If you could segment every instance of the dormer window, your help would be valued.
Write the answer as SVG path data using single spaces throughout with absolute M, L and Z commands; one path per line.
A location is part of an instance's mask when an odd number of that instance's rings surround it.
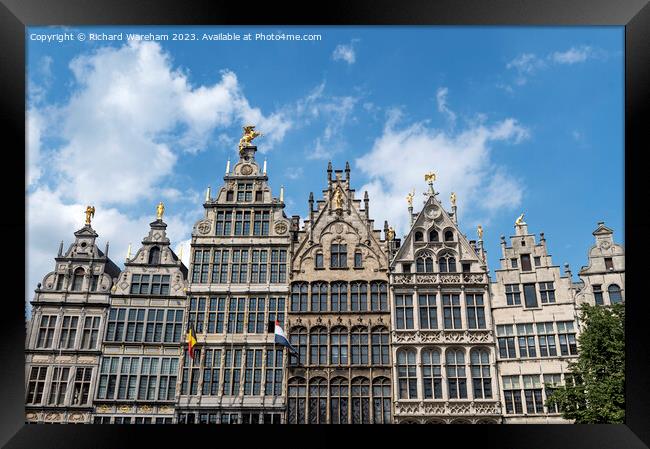
M 523 254 L 520 256 L 521 260 L 521 265 L 522 271 L 531 271 L 532 269 L 530 257 L 530 254 Z
M 263 200 L 263 192 L 261 191 L 256 191 L 255 194 L 255 201 L 258 202 L 262 202 Z
M 83 268 L 77 268 L 74 272 L 73 276 L 73 280 L 71 290 L 74 291 L 80 291 L 82 287 L 83 279 L 85 272 Z
M 343 244 L 333 243 L 331 246 L 331 268 L 347 268 L 347 245 Z
M 419 231 L 417 231 L 416 233 L 415 231 L 414 238 L 415 242 L 421 242 L 424 240 L 423 237 L 423 233 Z
M 429 256 L 422 256 L 417 258 L 416 263 L 416 272 L 421 273 L 433 273 L 433 258 Z
M 240 202 L 244 201 L 248 202 L 252 201 L 253 191 L 253 183 L 239 183 L 237 187 L 237 201 Z
M 149 253 L 149 262 L 148 260 L 149 265 L 159 265 L 160 263 L 160 252 L 161 254 L 159 247 L 155 246 L 153 247 L 152 247 Z
M 438 242 L 439 240 L 439 235 L 437 231 L 435 230 L 431 230 L 429 233 L 429 241 L 432 242 Z
M 444 233 L 444 238 L 446 242 L 449 242 L 454 240 L 454 236 L 452 231 L 450 230 L 449 230 Z
M 231 202 L 233 201 L 234 197 L 234 192 L 230 190 L 226 192 L 226 201 Z
M 441 273 L 452 272 L 456 272 L 456 261 L 454 257 L 449 254 L 445 254 L 439 258 L 439 270 Z

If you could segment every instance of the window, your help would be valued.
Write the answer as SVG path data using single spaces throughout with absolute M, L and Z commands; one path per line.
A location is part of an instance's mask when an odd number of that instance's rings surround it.
M 541 266 L 541 257 L 539 256 L 535 256 L 534 259 L 534 265 L 537 267 Z
M 203 395 L 210 395 L 215 396 L 219 394 L 220 369 L 221 365 L 221 349 L 206 349 L 205 351 L 203 363 L 203 376 L 202 391 Z
M 538 414 L 543 413 L 543 402 L 541 385 L 539 375 L 524 375 L 523 378 L 524 392 L 526 403 L 526 410 L 528 414 Z
M 330 363 L 334 365 L 346 365 L 348 362 L 348 337 L 347 330 L 342 327 L 336 327 L 332 329 L 330 339 Z
M 596 305 L 602 305 L 604 304 L 603 297 L 603 293 L 601 289 L 601 285 L 597 284 L 592 286 L 595 302 Z
M 232 218 L 232 211 L 218 211 L 216 217 L 216 236 L 228 236 L 231 234 Z M 228 192 L 231 196 L 228 202 L 232 200 L 232 192 Z
M 523 254 L 520 256 L 521 260 L 521 266 L 523 271 L 531 271 L 532 269 L 531 265 L 530 254 Z
M 316 253 L 315 258 L 315 268 L 323 268 L 324 266 L 323 253 L 319 251 L 319 252 Z
M 248 263 L 249 249 L 233 249 L 232 252 L 231 275 L 231 283 L 246 283 L 248 278 Z
M 253 183 L 238 183 L 237 188 L 237 201 L 240 202 L 246 201 L 247 202 L 253 201 L 252 200 Z
M 226 194 L 226 201 L 233 201 L 234 197 L 234 192 L 230 190 L 228 190 Z
M 246 236 L 250 235 L 250 231 L 251 211 L 235 211 L 235 219 L 234 236 Z
M 225 249 L 215 249 L 214 254 L 212 270 L 212 283 L 228 283 L 228 272 L 229 250 Z M 262 256 L 259 251 L 253 251 L 253 261 L 252 270 L 255 274 L 255 278 L 251 279 L 251 282 L 265 282 L 266 278 L 266 251 L 262 250 L 264 261 L 264 265 L 257 265 L 256 256 L 261 263 Z M 262 275 L 262 271 L 265 273 Z
M 327 330 L 323 327 L 316 327 L 311 329 L 310 334 L 310 365 L 327 365 L 327 343 L 328 339 Z
M 84 324 L 82 334 L 81 349 L 96 349 L 98 341 L 98 336 L 100 324 L 101 317 L 97 316 L 87 316 L 84 320 Z
M 208 275 L 210 255 L 210 250 L 207 249 L 205 250 L 196 249 L 194 252 L 194 257 L 192 265 L 192 282 L 197 283 L 208 283 Z M 144 283 L 146 277 L 148 282 L 149 275 L 142 275 L 142 282 Z M 142 291 L 142 290 L 138 293 L 148 293 L 148 291 Z
M 512 258 L 510 259 L 511 263 L 511 268 L 517 268 L 518 266 L 518 260 L 516 258 Z
M 356 327 L 352 329 L 351 336 L 351 363 L 354 365 L 368 365 L 368 330 L 364 327 Z
M 81 291 L 82 287 L 83 279 L 85 272 L 83 268 L 78 268 L 74 270 L 72 285 L 71 291 Z
M 327 388 L 328 390 L 327 381 L 323 378 L 319 377 L 311 380 L 309 388 L 309 424 L 327 424 Z
M 464 355 L 462 351 L 457 349 L 448 349 L 446 352 L 446 366 L 449 394 L 449 399 L 467 399 L 466 377 Z
M 290 335 L 290 342 L 293 347 L 297 350 L 297 354 L 290 354 L 290 363 L 293 365 L 301 365 L 301 366 L 306 364 L 307 346 L 307 332 L 306 328 L 302 327 L 296 327 L 291 330 Z M 347 340 L 346 342 L 346 348 L 347 346 Z
M 402 272 L 405 273 L 411 273 L 411 263 L 403 263 L 402 266 Z
M 230 298 L 228 318 L 227 333 L 243 333 L 244 318 L 245 310 L 245 298 L 236 298 L 232 297 L 234 298 Z
M 110 308 L 105 340 L 112 342 L 180 342 L 182 330 L 183 310 L 179 309 Z M 191 298 L 190 303 L 190 320 L 195 323 L 197 332 L 203 329 L 204 312 L 202 313 L 206 299 L 202 298 L 199 301 L 199 309 L 201 313 L 196 314 L 196 298 Z
M 283 349 L 267 349 L 266 354 L 265 386 L 265 394 L 268 396 L 282 396 L 283 366 Z
M 77 367 L 76 369 L 74 381 L 73 394 L 72 405 L 84 405 L 88 403 L 89 395 L 92 373 L 92 368 L 85 368 Z
M 40 323 L 36 347 L 39 348 L 51 348 L 53 343 L 53 337 L 55 332 L 57 320 L 58 317 L 55 315 L 42 315 Z
M 611 305 L 612 304 L 614 304 L 621 303 L 623 299 L 621 294 L 621 290 L 619 286 L 616 284 L 611 284 L 608 288 L 608 292 Z
M 343 244 L 333 243 L 331 246 L 331 268 L 347 268 L 347 245 Z
M 327 299 L 328 287 L 327 283 L 323 282 L 316 282 L 311 285 L 311 312 L 327 312 Z M 354 287 L 353 290 L 354 293 Z
M 242 354 L 242 349 L 226 349 L 225 356 L 223 390 L 224 395 L 234 396 L 239 395 L 241 370 Z M 189 391 L 191 395 L 197 394 L 192 387 Z
M 462 263 L 462 272 L 465 273 L 470 273 L 471 271 L 471 264 L 469 263 Z
M 69 379 L 70 369 L 69 367 L 57 367 L 59 366 L 53 368 L 53 373 L 48 404 L 51 405 L 64 405 L 67 388 Z
M 453 241 L 454 239 L 454 235 L 452 231 L 451 230 L 447 230 L 444 234 L 444 240 L 447 242 Z
M 529 284 L 523 284 L 525 302 L 525 306 L 529 308 L 538 307 L 538 303 L 537 301 L 535 283 Z
M 92 275 L 90 279 L 90 291 L 97 291 L 98 284 L 99 280 L 99 275 Z
M 265 309 L 266 301 L 264 297 L 251 297 L 249 299 L 248 312 L 248 333 L 256 333 L 261 334 L 266 332 L 267 324 L 265 320 Z
M 383 327 L 377 327 L 372 330 L 371 336 L 372 354 L 372 365 L 387 365 L 390 363 L 389 358 L 389 334 L 387 328 Z
M 420 231 L 416 231 L 414 234 L 414 238 L 415 242 L 421 242 L 424 240 L 423 235 L 424 234 Z
M 150 265 L 158 265 L 160 264 L 160 260 L 161 252 L 159 247 L 155 246 L 154 246 L 150 249 L 148 263 Z
M 371 282 L 371 311 L 388 311 L 388 307 L 387 294 L 388 284 L 385 282 Z
M 433 273 L 433 258 L 427 255 L 425 256 L 421 256 L 417 258 L 416 263 L 416 272 L 421 273 Z
M 59 340 L 59 349 L 70 349 L 74 347 L 75 340 L 77 332 L 78 321 L 79 317 L 75 316 L 64 316 L 63 318 L 61 330 Z
M 558 338 L 559 338 L 560 350 L 561 355 L 577 355 L 577 351 L 576 334 L 574 328 L 574 321 L 563 321 L 557 322 Z
M 521 296 L 519 288 L 519 284 L 506 284 L 505 287 L 507 305 L 521 305 Z
M 258 236 L 265 236 L 269 234 L 270 211 L 255 211 L 254 214 L 253 235 Z
M 613 259 L 610 257 L 606 258 L 604 258 L 604 259 L 606 270 L 611 271 L 609 270 L 613 271 L 614 269 L 613 263 Z
M 373 379 L 373 418 L 375 424 L 387 424 L 391 422 L 390 416 L 392 395 L 391 397 L 391 390 L 390 381 L 384 377 Z
M 193 325 L 195 332 L 200 333 L 204 331 L 205 316 L 206 298 L 191 297 L 189 307 L 188 323 Z M 154 324 L 147 324 L 147 333 L 145 337 L 146 341 L 152 341 L 153 338 Z M 155 319 L 155 311 L 152 317 Z M 109 321 L 109 329 L 111 325 Z
M 63 288 L 63 284 L 65 276 L 60 274 L 58 276 L 57 274 L 56 290 L 62 290 Z
M 38 405 L 42 402 L 46 376 L 48 366 L 32 366 L 30 370 L 29 380 L 28 384 L 26 404 Z
M 351 395 L 352 405 L 351 403 L 352 415 L 352 424 L 370 424 L 370 390 L 368 378 L 355 378 L 352 382 Z
M 466 294 L 467 317 L 468 327 L 470 329 L 485 329 L 486 325 L 483 295 L 481 294 Z
M 452 272 L 456 272 L 456 262 L 455 258 L 448 254 L 439 257 L 438 263 L 439 261 L 439 271 L 442 273 Z
M 255 194 L 255 201 L 258 202 L 262 202 L 263 200 L 263 192 L 261 191 L 256 191 Z
M 397 354 L 398 386 L 399 384 L 399 399 L 417 399 L 417 385 L 416 362 L 416 354 L 414 350 L 399 350 Z
M 422 367 L 423 389 L 424 399 L 442 399 L 442 385 L 441 362 L 441 356 L 439 350 L 423 349 L 421 354 L 422 360 Z
M 306 416 L 305 410 L 306 406 L 306 384 L 304 378 L 293 378 L 289 380 L 288 387 L 287 410 L 288 419 L 287 420 L 289 424 L 304 424 Z
M 368 285 L 364 282 L 353 282 L 350 286 L 351 293 L 350 296 L 350 305 L 351 311 L 362 311 L 364 312 L 368 310 Z
M 523 407 L 521 399 L 521 394 L 519 376 L 502 376 L 504 398 L 505 402 L 506 414 L 523 414 Z
M 274 249 L 271 252 L 271 264 L 270 268 L 271 276 L 270 283 L 286 283 L 286 273 L 287 251 L 283 249 L 280 250 Z
M 461 315 L 460 298 L 458 294 L 442 294 L 443 302 L 444 329 L 461 329 L 462 326 L 461 321 Z
M 541 282 L 539 283 L 541 303 L 543 304 L 548 303 L 555 303 L 555 299 L 554 282 Z
M 253 395 L 257 396 L 261 394 L 262 376 L 262 361 L 263 349 L 248 349 L 246 352 L 246 362 L 244 376 L 244 384 L 243 395 Z
M 130 293 L 135 294 L 169 295 L 170 279 L 170 275 L 156 275 L 132 274 Z M 207 260 L 206 262 L 205 269 L 202 269 L 203 273 L 201 275 L 207 283 Z
M 533 325 L 531 322 L 526 324 L 517 324 L 517 331 L 519 350 L 520 357 L 536 357 L 536 348 Z
M 330 402 L 331 424 L 348 424 L 348 403 L 349 385 L 347 380 L 339 377 L 332 380 L 330 387 Z
M 545 394 L 547 401 L 551 396 L 556 388 L 562 384 L 561 379 L 561 374 L 543 374 L 544 386 Z M 561 413 L 557 403 L 551 406 L 547 406 L 548 408 L 548 413 Z
M 515 340 L 514 336 L 513 325 L 510 324 L 506 325 L 497 325 L 497 339 L 499 351 L 499 357 L 502 359 L 516 358 Z
M 285 297 L 269 297 L 269 315 L 268 320 L 273 322 L 277 320 L 283 328 L 284 327 L 285 303 Z
M 437 317 L 436 294 L 432 293 L 428 293 L 426 294 L 419 294 L 418 299 L 419 319 L 420 329 L 438 329 Z
M 331 293 L 330 298 L 331 310 L 334 312 L 339 311 L 344 312 L 348 310 L 347 305 L 347 282 L 333 282 L 331 285 Z
M 362 259 L 362 254 L 360 251 L 356 251 L 354 257 L 354 268 L 363 268 Z
M 413 317 L 412 294 L 395 294 L 396 320 L 396 329 L 413 329 L 414 327 Z
M 473 385 L 473 395 L 474 399 L 488 399 L 492 398 L 489 352 L 484 349 L 473 349 L 470 354 L 472 379 Z
M 546 322 L 542 323 L 537 323 L 537 329 L 540 354 L 541 357 L 557 356 L 555 337 L 553 322 Z
M 429 233 L 429 241 L 432 242 L 438 242 L 439 240 L 439 235 L 437 231 L 435 230 L 431 230 Z

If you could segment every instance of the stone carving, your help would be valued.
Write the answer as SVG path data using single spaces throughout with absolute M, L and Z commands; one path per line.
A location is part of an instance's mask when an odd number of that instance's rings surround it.
M 211 221 L 209 220 L 203 220 L 198 223 L 197 228 L 197 229 L 199 233 L 204 235 L 209 233 L 211 228 Z
M 144 405 L 139 407 L 139 412 L 144 413 L 151 413 L 153 409 L 151 406 L 147 405 Z
M 111 411 L 111 407 L 107 405 L 104 404 L 97 407 L 97 412 L 100 413 L 108 413 Z
M 128 405 L 123 405 L 119 407 L 118 410 L 121 413 L 128 413 L 132 411 L 132 407 Z
M 440 282 L 443 283 L 459 283 L 461 282 L 460 275 L 456 274 L 448 274 L 446 275 L 441 275 L 440 278 Z
M 466 274 L 463 276 L 464 282 L 469 283 L 483 283 L 484 279 L 482 274 Z
M 286 233 L 288 229 L 287 224 L 283 222 L 278 222 L 275 226 L 275 230 L 276 234 L 280 234 L 281 235 Z
M 241 174 L 244 175 L 250 175 L 253 171 L 252 165 L 246 164 L 241 167 Z
M 394 282 L 397 284 L 409 284 L 413 283 L 413 275 L 407 274 L 394 274 Z

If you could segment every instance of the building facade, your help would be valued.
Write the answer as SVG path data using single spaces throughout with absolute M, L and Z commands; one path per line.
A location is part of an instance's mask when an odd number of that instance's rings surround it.
M 287 397 L 287 423 L 388 423 L 392 422 L 391 363 L 389 347 L 390 313 L 388 298 L 388 242 L 381 238 L 381 231 L 374 229 L 374 221 L 370 218 L 369 199 L 366 191 L 363 201 L 357 199 L 350 183 L 350 169 L 347 163 L 345 170 L 333 170 L 330 163 L 327 172 L 327 188 L 323 190 L 323 197 L 314 203 L 313 193 L 309 198 L 309 216 L 300 230 L 298 217 L 292 218 L 290 254 L 290 285 L 291 293 L 287 325 L 291 342 L 298 352 L 289 358 Z
M 27 330 L 25 351 L 26 361 L 25 365 L 26 393 L 25 409 L 27 422 L 54 423 L 91 423 L 94 409 L 93 398 L 97 382 L 102 340 L 107 320 L 111 289 L 120 272 L 118 267 L 108 257 L 108 242 L 103 253 L 96 245 L 97 234 L 90 224 L 94 209 L 88 208 L 86 215 L 86 224 L 73 234 L 76 238 L 65 253 L 61 242 L 53 271 L 45 275 L 43 282 L 39 283 L 32 301 L 32 315 Z
M 284 328 L 288 290 L 287 272 L 289 241 L 289 220 L 284 213 L 283 190 L 279 199 L 272 196 L 266 172 L 266 162 L 262 168 L 255 159 L 257 147 L 249 145 L 240 148 L 239 159 L 231 171 L 228 163 L 223 185 L 214 198 L 207 192 L 204 205 L 205 217 L 196 223 L 192 230 L 189 297 L 186 322 L 195 330 L 197 341 L 193 359 L 188 356 L 186 347 L 182 359 L 182 379 L 177 407 L 178 422 L 185 423 L 279 423 L 284 422 L 285 402 L 284 370 L 286 358 L 284 347 L 275 344 L 273 331 L 268 332 L 270 322 L 278 321 Z
M 452 196 L 452 212 L 446 211 L 438 199 L 431 180 L 422 211 L 413 215 L 412 196 L 408 197 L 411 228 L 391 261 L 390 287 L 391 319 L 391 337 L 395 398 L 395 423 L 498 423 L 501 419 L 499 391 L 497 382 L 495 341 L 491 313 L 490 284 L 481 229 L 478 243 L 474 240 L 468 240 L 458 227 L 455 195 Z
M 94 403 L 95 408 L 94 423 L 159 423 L 169 424 L 174 422 L 175 405 L 178 399 L 179 368 L 183 342 L 185 337 L 183 326 L 186 305 L 187 269 L 171 248 L 166 233 L 167 224 L 162 220 L 163 207 L 161 202 L 157 220 L 151 223 L 149 233 L 142 241 L 142 245 L 132 258 L 129 250 L 122 272 L 112 288 L 105 332 L 102 343 L 102 355 Z

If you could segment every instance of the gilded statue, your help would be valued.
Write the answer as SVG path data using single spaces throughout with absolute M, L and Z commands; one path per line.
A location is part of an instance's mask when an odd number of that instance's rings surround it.
M 412 192 L 408 193 L 406 197 L 407 202 L 409 207 L 411 207 L 413 206 L 413 202 L 415 191 L 416 190 L 412 190 Z
M 91 218 L 94 218 L 95 209 L 94 206 L 87 206 L 86 211 L 85 210 L 86 219 L 85 223 L 86 225 L 90 225 L 91 223 Z
M 392 226 L 388 228 L 387 235 L 387 240 L 391 241 L 394 240 L 395 236 L 395 231 L 393 227 Z
M 432 171 L 430 172 L 425 173 L 424 178 L 425 182 L 430 183 L 434 182 L 436 180 L 436 176 L 434 172 Z
M 455 192 L 451 192 L 450 198 L 451 204 L 451 205 L 455 207 L 456 205 L 456 196 Z
M 336 189 L 333 195 L 333 202 L 335 209 L 341 209 L 343 206 L 343 197 L 342 193 L 340 189 Z
M 477 233 L 479 240 L 482 240 L 483 238 L 483 229 L 481 225 L 478 225 L 477 229 Z
M 523 221 L 524 215 L 524 213 L 523 213 L 516 219 L 515 224 L 516 226 L 520 226 L 526 223 Z
M 160 201 L 156 208 L 157 214 L 157 219 L 161 221 L 165 210 L 164 204 L 161 202 Z
M 255 131 L 255 125 L 247 125 L 243 127 L 244 133 L 239 142 L 239 150 L 241 156 L 243 148 L 250 146 L 251 142 L 257 137 L 263 135 L 259 131 Z

